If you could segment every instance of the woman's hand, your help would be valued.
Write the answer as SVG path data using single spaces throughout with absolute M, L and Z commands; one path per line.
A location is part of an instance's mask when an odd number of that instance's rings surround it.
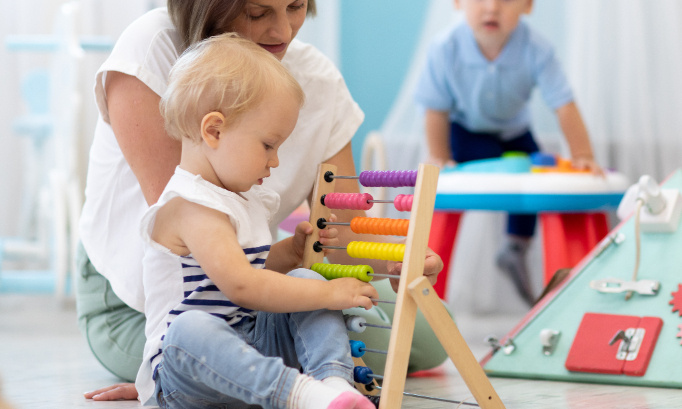
M 119 383 L 98 389 L 94 391 L 84 393 L 84 397 L 87 399 L 92 399 L 96 401 L 132 400 L 136 400 L 138 397 L 138 393 L 135 387 L 134 383 Z
M 442 260 L 439 255 L 429 248 L 427 246 L 425 257 L 423 274 L 429 281 L 433 285 L 437 282 L 437 278 L 444 265 Z M 387 269 L 389 274 L 400 275 L 403 263 L 402 262 L 388 261 L 387 264 Z M 399 285 L 399 279 L 389 279 L 393 290 L 397 292 Z

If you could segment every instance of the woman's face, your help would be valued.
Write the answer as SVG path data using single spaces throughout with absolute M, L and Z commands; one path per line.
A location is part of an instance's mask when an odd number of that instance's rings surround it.
M 249 0 L 240 16 L 232 22 L 232 30 L 253 41 L 281 60 L 284 56 L 290 43 L 296 36 L 306 17 L 308 0 Z

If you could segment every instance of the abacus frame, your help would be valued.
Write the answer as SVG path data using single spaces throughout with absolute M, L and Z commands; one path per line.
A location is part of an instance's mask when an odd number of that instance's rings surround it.
M 481 408 L 488 409 L 501 409 L 505 408 L 482 368 L 476 359 L 427 278 L 423 276 L 424 264 L 435 200 L 439 169 L 432 165 L 420 164 L 414 191 L 414 198 L 410 218 L 403 261 L 382 386 L 379 409 L 392 409 L 401 407 L 407 372 L 408 362 L 415 324 L 417 309 L 421 310 L 440 342 Z M 323 261 L 323 254 L 312 249 L 314 243 L 319 240 L 319 230 L 316 221 L 321 218 L 329 219 L 331 211 L 322 204 L 320 198 L 324 195 L 334 191 L 334 181 L 328 182 L 323 177 L 328 170 L 335 174 L 337 167 L 327 164 L 321 164 L 318 168 L 318 178 L 314 187 L 310 215 L 313 232 L 307 239 L 303 259 L 303 267 L 309 268 L 314 263 Z M 360 358 L 354 358 L 356 365 L 364 365 Z M 364 389 L 363 393 L 376 394 L 376 390 L 370 391 Z

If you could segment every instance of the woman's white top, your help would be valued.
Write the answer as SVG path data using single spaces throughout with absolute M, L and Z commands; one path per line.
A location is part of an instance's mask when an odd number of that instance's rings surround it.
M 121 151 L 109 122 L 105 84 L 107 72 L 116 71 L 136 77 L 160 96 L 165 92 L 169 71 L 181 53 L 180 39 L 164 7 L 150 11 L 132 23 L 122 34 L 111 53 L 96 75 L 95 96 L 100 113 L 90 154 L 84 205 L 80 221 L 80 238 L 89 257 L 95 268 L 110 281 L 113 290 L 126 304 L 139 311 L 144 311 L 144 294 L 142 282 L 143 245 L 139 233 L 140 219 L 148 207 L 136 178 Z M 303 87 L 307 99 L 293 133 L 279 149 L 280 166 L 272 170 L 272 174 L 263 184 L 281 195 L 281 207 L 270 222 L 271 232 L 308 197 L 316 178 L 317 165 L 332 157 L 348 144 L 364 119 L 364 114 L 352 98 L 340 73 L 330 60 L 312 46 L 293 40 L 282 62 Z
M 155 388 L 154 375 L 162 357 L 163 340 L 168 328 L 177 316 L 186 311 L 199 310 L 223 319 L 230 325 L 235 325 L 246 317 L 255 316 L 257 312 L 232 303 L 208 276 L 192 255 L 182 256 L 173 253 L 166 247 L 152 239 L 152 234 L 158 212 L 165 204 L 177 197 L 224 213 L 229 219 L 235 231 L 237 240 L 244 252 L 244 256 L 254 268 L 263 268 L 272 242 L 269 221 L 279 207 L 279 196 L 273 191 L 262 186 L 255 186 L 247 192 L 238 194 L 219 187 L 177 166 L 174 174 L 157 202 L 143 215 L 140 229 L 141 237 L 147 247 L 143 261 L 144 267 L 143 280 L 146 299 L 145 306 L 146 321 L 145 330 L 146 340 L 142 363 L 135 383 L 142 404 L 156 404 L 153 394 Z

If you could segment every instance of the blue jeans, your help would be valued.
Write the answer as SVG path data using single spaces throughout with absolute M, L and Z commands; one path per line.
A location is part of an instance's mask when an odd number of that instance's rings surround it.
M 231 404 L 241 401 L 267 408 L 285 408 L 299 370 L 318 380 L 337 375 L 351 382 L 353 364 L 346 330 L 341 311 L 318 310 L 309 312 L 289 313 L 276 313 L 258 312 L 256 319 L 246 319 L 234 326 L 227 325 L 224 320 L 203 312 L 189 311 L 178 316 L 168 328 L 163 344 L 163 357 L 155 374 L 157 403 L 163 408 L 226 408 Z M 324 279 L 316 273 L 305 269 L 297 269 L 287 275 L 312 279 Z
M 501 140 L 496 133 L 473 132 L 468 130 L 457 123 L 453 122 L 451 126 L 450 140 L 453 158 L 456 162 L 461 163 L 469 161 L 500 157 L 503 153 L 511 151 L 520 151 L 528 154 L 538 152 L 539 148 L 530 131 L 524 133 L 510 140 Z M 507 234 L 525 237 L 533 236 L 536 224 L 536 214 L 509 214 L 507 224 Z

